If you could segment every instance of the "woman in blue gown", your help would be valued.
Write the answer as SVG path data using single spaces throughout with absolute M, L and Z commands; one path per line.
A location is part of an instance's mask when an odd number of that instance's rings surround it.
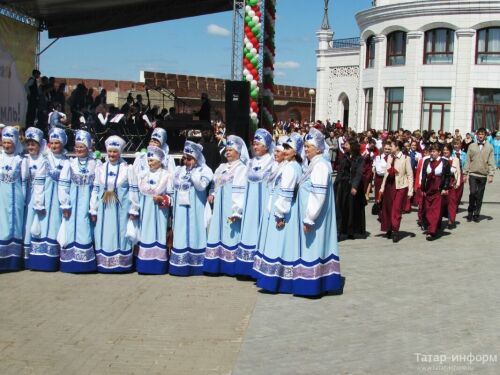
M 139 197 L 139 216 L 140 230 L 138 246 L 138 253 L 136 259 L 136 269 L 138 273 L 147 274 L 166 274 L 168 267 L 167 238 L 167 224 L 169 216 L 170 199 L 169 195 L 172 195 L 172 176 L 162 165 L 166 156 L 163 150 L 155 146 L 149 146 L 146 154 L 148 165 L 148 170 L 143 172 L 138 179 Z
M 132 243 L 126 235 L 128 220 L 137 220 L 139 208 L 138 203 L 138 189 L 132 166 L 128 164 L 120 157 L 126 142 L 121 138 L 116 136 L 109 136 L 106 141 L 107 161 L 97 168 L 90 205 L 91 220 L 96 223 L 95 230 L 95 247 L 97 262 L 97 271 L 105 273 L 120 273 L 133 271 L 133 258 Z
M 323 134 L 313 127 L 305 138 L 305 151 L 309 164 L 299 183 L 298 201 L 300 209 L 300 225 L 297 229 L 300 235 L 300 252 L 293 269 L 294 286 L 293 291 L 294 295 L 309 296 L 320 296 L 327 293 L 340 293 L 343 287 L 341 278 L 337 239 L 336 226 L 335 202 L 333 190 L 331 165 L 323 156 L 326 144 Z
M 243 140 L 239 136 L 230 135 L 227 140 L 225 157 L 229 161 L 220 165 L 214 173 L 214 190 L 210 192 L 209 201 L 214 203 L 213 214 L 208 235 L 203 271 L 212 274 L 223 274 L 235 276 L 235 269 L 236 253 L 240 239 L 241 231 L 241 221 L 243 214 L 244 202 L 247 179 L 247 171 L 248 151 Z
M 25 215 L 24 244 L 24 259 L 26 268 L 31 268 L 30 259 L 30 255 L 33 250 L 37 254 L 39 246 L 43 241 L 41 229 L 42 221 L 46 221 L 47 217 L 47 212 L 44 192 L 44 188 L 48 170 L 48 163 L 45 154 L 47 141 L 43 138 L 43 131 L 35 127 L 31 127 L 26 130 L 25 134 L 27 154 L 26 159 L 28 170 L 28 182 Z
M 174 177 L 174 190 L 175 188 L 173 215 L 173 246 L 171 254 L 169 271 L 170 275 L 182 276 L 201 275 L 203 271 L 203 262 L 207 245 L 207 235 L 205 209 L 207 202 L 207 188 L 213 179 L 213 173 L 206 163 L 202 152 L 203 146 L 190 141 L 186 141 L 183 152 L 184 165 L 177 167 Z
M 241 226 L 241 239 L 236 254 L 236 260 L 235 269 L 236 275 L 245 276 L 252 276 L 253 272 L 252 270 L 255 256 L 258 233 L 264 210 L 264 206 L 268 199 L 267 180 L 273 164 L 273 153 L 274 145 L 272 136 L 266 129 L 257 129 L 254 136 L 253 145 L 254 158 L 249 161 L 248 168 L 245 202 L 243 211 L 244 213 Z
M 22 147 L 19 141 L 19 131 L 15 128 L 7 125 L 2 131 L 2 150 L 0 153 L 0 272 L 11 271 L 17 271 L 23 269 L 23 243 L 24 221 L 24 211 L 26 191 L 26 183 L 28 175 L 26 159 L 21 156 Z
M 60 174 L 64 164 L 67 159 L 64 148 L 67 142 L 67 137 L 64 130 L 53 126 L 49 133 L 49 149 L 46 154 L 47 162 L 47 175 L 43 192 L 46 209 L 46 213 L 40 223 L 41 227 L 41 234 L 39 239 L 32 238 L 31 250 L 29 258 L 29 268 L 33 270 L 46 271 L 58 271 L 60 260 L 60 246 L 57 241 L 57 237 L 61 224 L 62 216 L 58 196 L 58 189 Z
M 299 206 L 297 202 L 297 187 L 302 174 L 302 156 L 303 145 L 302 136 L 293 132 L 283 145 L 285 161 L 281 169 L 274 178 L 272 193 L 268 208 L 268 218 L 262 224 L 262 228 L 258 243 L 258 251 L 253 266 L 257 280 L 257 286 L 267 291 L 275 293 L 294 293 L 293 282 L 293 271 L 295 263 L 300 258 L 300 235 L 297 230 L 300 222 Z
M 95 160 L 90 153 L 92 146 L 92 139 L 90 134 L 83 130 L 78 130 L 75 135 L 75 144 L 74 149 L 76 156 L 64 162 L 59 178 L 59 201 L 63 218 L 57 239 L 61 246 L 60 255 L 60 271 L 71 273 L 82 273 L 93 272 L 97 270 L 93 239 L 93 226 L 90 220 L 89 209 L 96 167 L 100 163 Z

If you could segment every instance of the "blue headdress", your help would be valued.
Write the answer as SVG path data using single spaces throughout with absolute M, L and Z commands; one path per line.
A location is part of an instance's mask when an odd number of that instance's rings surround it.
M 260 128 L 256 130 L 253 141 L 256 142 L 263 144 L 267 149 L 268 153 L 272 153 L 274 150 L 273 136 L 266 130 L 262 128 Z
M 126 143 L 121 137 L 114 135 L 109 137 L 108 137 L 105 142 L 106 150 L 118 150 L 121 154 L 123 150 L 126 144 Z
M 78 130 L 75 135 L 75 143 L 78 143 L 83 144 L 89 151 L 92 147 L 92 139 L 91 134 L 84 130 Z
M 192 157 L 196 160 L 198 165 L 201 166 L 205 164 L 206 162 L 202 152 L 203 151 L 203 147 L 201 145 L 188 140 L 187 139 L 184 146 L 183 153 Z
M 15 151 L 14 149 L 14 154 L 18 155 L 22 153 L 22 146 L 20 142 L 19 141 L 19 130 L 16 128 L 11 126 L 7 126 L 2 129 L 2 140 L 6 140 L 11 141 L 14 145 Z
M 247 164 L 249 157 L 248 150 L 245 143 L 242 138 L 239 137 L 234 135 L 229 135 L 227 139 L 226 148 L 227 149 L 233 149 L 237 152 L 238 152 L 240 160 L 245 164 Z
M 152 159 L 157 160 L 161 162 L 163 161 L 165 157 L 165 153 L 164 152 L 161 148 L 154 146 L 148 146 L 147 151 L 147 159 Z
M 40 146 L 40 152 L 42 153 L 45 151 L 47 143 L 45 139 L 43 138 L 44 134 L 42 130 L 34 127 L 29 127 L 25 132 L 25 139 L 27 140 L 31 140 L 37 142 Z
M 51 129 L 49 133 L 49 142 L 54 141 L 58 141 L 60 142 L 65 146 L 67 142 L 67 136 L 64 130 L 63 129 L 54 127 L 54 128 Z

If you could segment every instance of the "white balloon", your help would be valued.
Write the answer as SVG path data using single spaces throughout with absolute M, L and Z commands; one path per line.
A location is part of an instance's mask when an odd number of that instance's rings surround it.
M 255 15 L 255 16 L 252 17 L 252 19 L 254 22 L 254 23 L 258 24 L 260 20 L 260 19 L 259 17 Z
M 246 12 L 249 13 L 252 9 L 250 5 L 247 5 L 245 8 Z
M 249 70 L 245 68 L 243 71 L 243 74 L 245 77 L 249 74 L 251 73 L 248 71 Z
M 257 49 L 255 48 L 253 48 L 249 51 L 254 55 L 258 54 L 257 53 Z
M 250 49 L 254 48 L 252 43 L 249 41 L 246 45 L 247 49 L 252 50 Z
M 251 82 L 253 79 L 253 78 L 252 74 L 247 74 L 246 77 L 247 81 Z
M 252 19 L 255 15 L 255 11 L 251 10 L 248 12 L 248 14 Z
M 250 116 L 253 120 L 256 120 L 258 118 L 258 114 L 254 112 L 252 112 Z
M 256 88 L 258 84 L 256 80 L 252 80 L 250 83 L 250 84 L 252 88 Z

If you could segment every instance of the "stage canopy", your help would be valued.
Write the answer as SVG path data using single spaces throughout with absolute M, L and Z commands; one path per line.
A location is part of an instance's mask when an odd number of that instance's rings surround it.
M 0 0 L 0 4 L 38 20 L 48 31 L 50 38 L 62 37 L 79 35 L 164 21 L 232 10 L 234 0 L 101 0 Z

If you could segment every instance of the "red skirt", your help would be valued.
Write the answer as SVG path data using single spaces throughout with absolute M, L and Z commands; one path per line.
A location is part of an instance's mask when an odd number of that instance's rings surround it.
M 408 188 L 396 189 L 394 179 L 388 178 L 386 182 L 385 188 L 383 196 L 379 218 L 381 225 L 381 231 L 385 232 L 394 231 L 399 231 L 403 211 L 406 204 L 408 192 Z
M 441 176 L 433 176 L 428 178 L 427 185 L 427 192 L 424 199 L 425 205 L 425 218 L 427 222 L 428 226 L 428 234 L 435 235 L 439 229 L 441 225 L 442 216 L 443 198 L 440 190 L 441 180 Z

